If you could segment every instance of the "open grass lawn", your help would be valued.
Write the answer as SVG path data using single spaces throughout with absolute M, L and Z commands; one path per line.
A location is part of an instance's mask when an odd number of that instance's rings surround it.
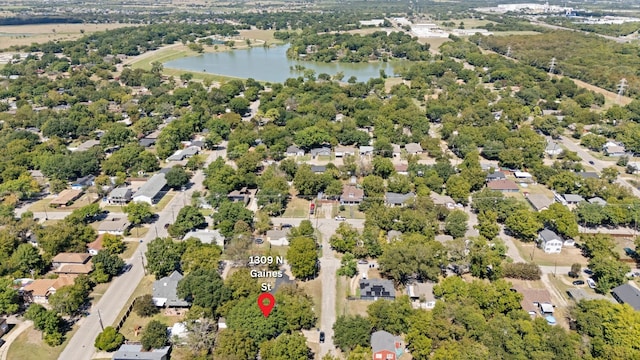
M 495 36 L 502 36 L 521 35 L 538 35 L 541 33 L 534 31 L 496 31 L 498 32 L 493 32 Z
M 136 298 L 143 295 L 152 293 L 152 288 L 154 280 L 155 282 L 155 277 L 152 275 L 148 275 L 142 278 L 142 279 L 132 294 L 127 302 L 127 306 Z M 115 326 L 119 320 L 123 317 L 126 309 L 123 308 L 120 312 L 116 318 L 114 325 Z
M 137 249 L 139 245 L 139 241 L 126 241 L 125 244 L 126 247 L 124 252 L 123 253 L 119 255 L 123 260 L 126 260 L 134 256 Z
M 252 30 L 240 30 L 239 33 L 241 37 L 250 39 L 255 40 L 259 40 L 269 43 L 267 44 L 279 43 L 282 41 L 275 39 L 273 35 L 275 31 L 271 30 L 250 29 Z
M 298 286 L 303 289 L 305 293 L 311 297 L 314 303 L 314 311 L 317 317 L 317 327 L 321 326 L 320 325 L 322 301 L 322 284 L 319 277 L 313 280 L 304 282 L 298 282 Z
M 110 284 L 111 283 L 104 283 L 102 284 L 96 284 L 96 285 L 91 293 L 90 292 L 89 298 L 92 300 L 90 301 L 94 304 L 98 304 L 97 303 L 107 290 Z
M 461 19 L 451 20 L 449 21 L 454 22 L 456 26 L 452 28 L 458 28 L 459 22 L 463 22 L 464 24 L 465 29 L 470 29 L 485 25 L 489 23 L 494 23 L 495 25 L 495 22 L 473 18 L 465 18 Z M 440 22 L 439 26 L 440 24 L 443 28 L 445 22 Z
M 41 332 L 31 327 L 17 337 L 8 350 L 7 355 L 7 359 L 12 360 L 56 360 L 75 333 L 78 330 L 79 326 L 74 326 L 69 332 L 65 334 L 65 341 L 61 346 L 51 347 L 44 343 Z
M 5 49 L 11 46 L 18 45 L 29 45 L 33 43 L 42 43 L 50 41 L 72 40 L 77 39 L 83 36 L 82 32 L 83 30 L 85 35 L 110 29 L 133 26 L 140 26 L 133 24 L 34 24 L 30 25 L 22 25 L 0 26 L 0 49 Z
M 336 315 L 339 316 L 346 314 L 347 298 L 348 296 L 352 296 L 355 294 L 350 294 L 349 287 L 350 279 L 343 276 L 338 276 L 336 279 Z
M 292 196 L 282 217 L 306 218 L 309 214 L 309 209 L 310 201 L 300 198 L 296 196 Z
M 130 229 L 130 235 L 127 237 L 137 239 L 144 237 L 151 229 L 150 227 L 140 226 L 136 227 L 134 227 Z
M 524 243 L 515 239 L 514 242 L 521 256 L 527 261 L 531 261 L 533 256 L 533 262 L 539 265 L 546 266 L 570 266 L 574 263 L 578 263 L 583 264 L 585 268 L 588 260 L 583 256 L 578 248 L 570 246 L 564 247 L 563 246 L 561 254 L 546 254 L 542 249 L 535 247 L 534 243 Z
M 175 196 L 175 192 L 174 190 L 170 190 L 163 196 L 157 204 L 153 206 L 153 210 L 157 212 L 159 212 L 163 210 L 173 198 Z
M 184 316 L 169 316 L 164 314 L 164 310 L 161 310 L 161 312 L 151 317 L 145 317 L 145 318 L 138 316 L 133 310 L 123 325 L 120 331 L 128 341 L 140 341 L 142 332 L 138 332 L 137 337 L 135 333 L 135 328 L 139 326 L 144 329 L 147 324 L 152 320 L 157 320 L 163 323 L 168 326 L 171 326 L 177 322 L 184 320 Z
M 357 206 L 345 206 L 345 210 L 339 212 L 340 206 L 339 204 L 334 204 L 332 213 L 332 217 L 334 217 L 338 215 L 343 216 L 348 219 L 364 219 L 367 217 L 366 216 L 363 212 L 359 211 Z

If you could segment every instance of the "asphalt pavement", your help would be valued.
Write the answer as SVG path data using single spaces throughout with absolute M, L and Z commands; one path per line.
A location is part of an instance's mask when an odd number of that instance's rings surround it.
M 147 249 L 147 244 L 158 236 L 166 237 L 167 233 L 163 226 L 154 226 L 154 231 L 149 231 L 142 240 L 135 255 L 128 261 L 132 266 L 130 270 L 122 275 L 115 278 L 103 296 L 90 310 L 90 314 L 79 321 L 80 330 L 75 333 L 59 357 L 60 360 L 88 360 L 92 358 L 95 351 L 94 342 L 98 334 L 102 331 L 102 327 L 111 326 L 122 309 L 128 305 L 129 299 L 145 274 L 142 264 L 144 260 L 143 255 Z M 173 223 L 174 217 L 178 210 L 186 204 L 191 204 L 191 194 L 195 191 L 201 191 L 203 187 L 204 174 L 202 170 L 198 170 L 190 180 L 194 185 L 189 189 L 183 192 L 179 192 L 159 214 L 155 225 Z M 207 165 L 220 156 L 226 159 L 226 148 L 222 147 L 210 153 L 206 161 Z M 226 146 L 225 142 L 222 146 Z

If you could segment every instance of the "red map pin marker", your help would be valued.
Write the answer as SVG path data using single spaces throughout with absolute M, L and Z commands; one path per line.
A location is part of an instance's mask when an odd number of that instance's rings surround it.
M 263 293 L 259 295 L 258 300 L 258 305 L 264 316 L 264 317 L 268 317 L 273 308 L 275 304 L 275 300 L 274 296 L 270 293 Z

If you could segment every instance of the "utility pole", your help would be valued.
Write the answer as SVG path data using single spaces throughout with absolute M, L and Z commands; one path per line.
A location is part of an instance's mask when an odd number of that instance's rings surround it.
M 551 60 L 549 67 L 549 73 L 551 76 L 554 72 L 554 71 L 556 64 L 556 59 L 554 56 Z
M 627 81 L 625 78 L 622 78 L 619 83 L 617 89 L 618 87 L 617 99 L 617 101 L 620 105 L 622 98 L 622 97 L 627 86 L 628 86 Z
M 144 261 L 142 252 L 140 250 L 140 257 L 141 263 L 144 273 L 145 277 L 147 274 L 147 273 L 146 269 L 144 265 Z
M 98 308 L 98 313 L 100 328 L 101 326 L 102 331 L 104 331 L 103 320 L 102 322 L 101 313 L 99 309 Z

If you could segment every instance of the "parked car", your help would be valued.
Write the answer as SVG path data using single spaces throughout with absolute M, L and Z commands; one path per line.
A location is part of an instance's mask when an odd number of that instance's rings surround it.
M 293 227 L 293 225 L 285 223 L 284 223 L 282 224 L 281 225 L 281 229 L 289 229 Z
M 572 283 L 575 287 L 576 286 L 584 285 L 586 283 L 582 280 L 575 280 L 577 281 L 573 281 Z
M 344 221 L 347 219 L 343 216 L 336 216 L 334 219 L 337 221 Z
M 587 162 L 591 165 L 594 165 L 595 164 L 594 161 L 589 161 Z
M 590 275 L 594 274 L 593 273 L 592 270 L 591 270 L 587 268 L 586 268 L 583 270 L 585 274 Z
M 358 261 L 358 265 L 359 264 L 363 265 L 368 264 L 368 261 L 364 259 L 362 259 Z
M 257 244 L 263 244 L 264 242 L 265 241 L 261 238 L 257 238 L 253 241 Z
M 628 247 L 625 247 L 623 250 L 625 251 L 626 255 L 630 257 L 634 257 L 637 256 L 637 252 L 635 250 Z
M 170 225 L 171 224 L 167 223 L 164 225 L 164 229 L 168 229 Z
M 319 341 L 320 343 L 324 343 L 325 341 L 325 334 L 322 330 L 319 335 Z
M 570 271 L 568 274 L 569 277 L 574 278 L 578 278 L 579 276 L 579 274 L 574 272 Z
M 595 281 L 593 279 L 589 278 L 586 281 L 588 285 L 591 289 L 595 289 L 596 285 Z
M 0 347 L 2 347 L 5 343 L 6 341 L 2 339 L 0 339 Z

